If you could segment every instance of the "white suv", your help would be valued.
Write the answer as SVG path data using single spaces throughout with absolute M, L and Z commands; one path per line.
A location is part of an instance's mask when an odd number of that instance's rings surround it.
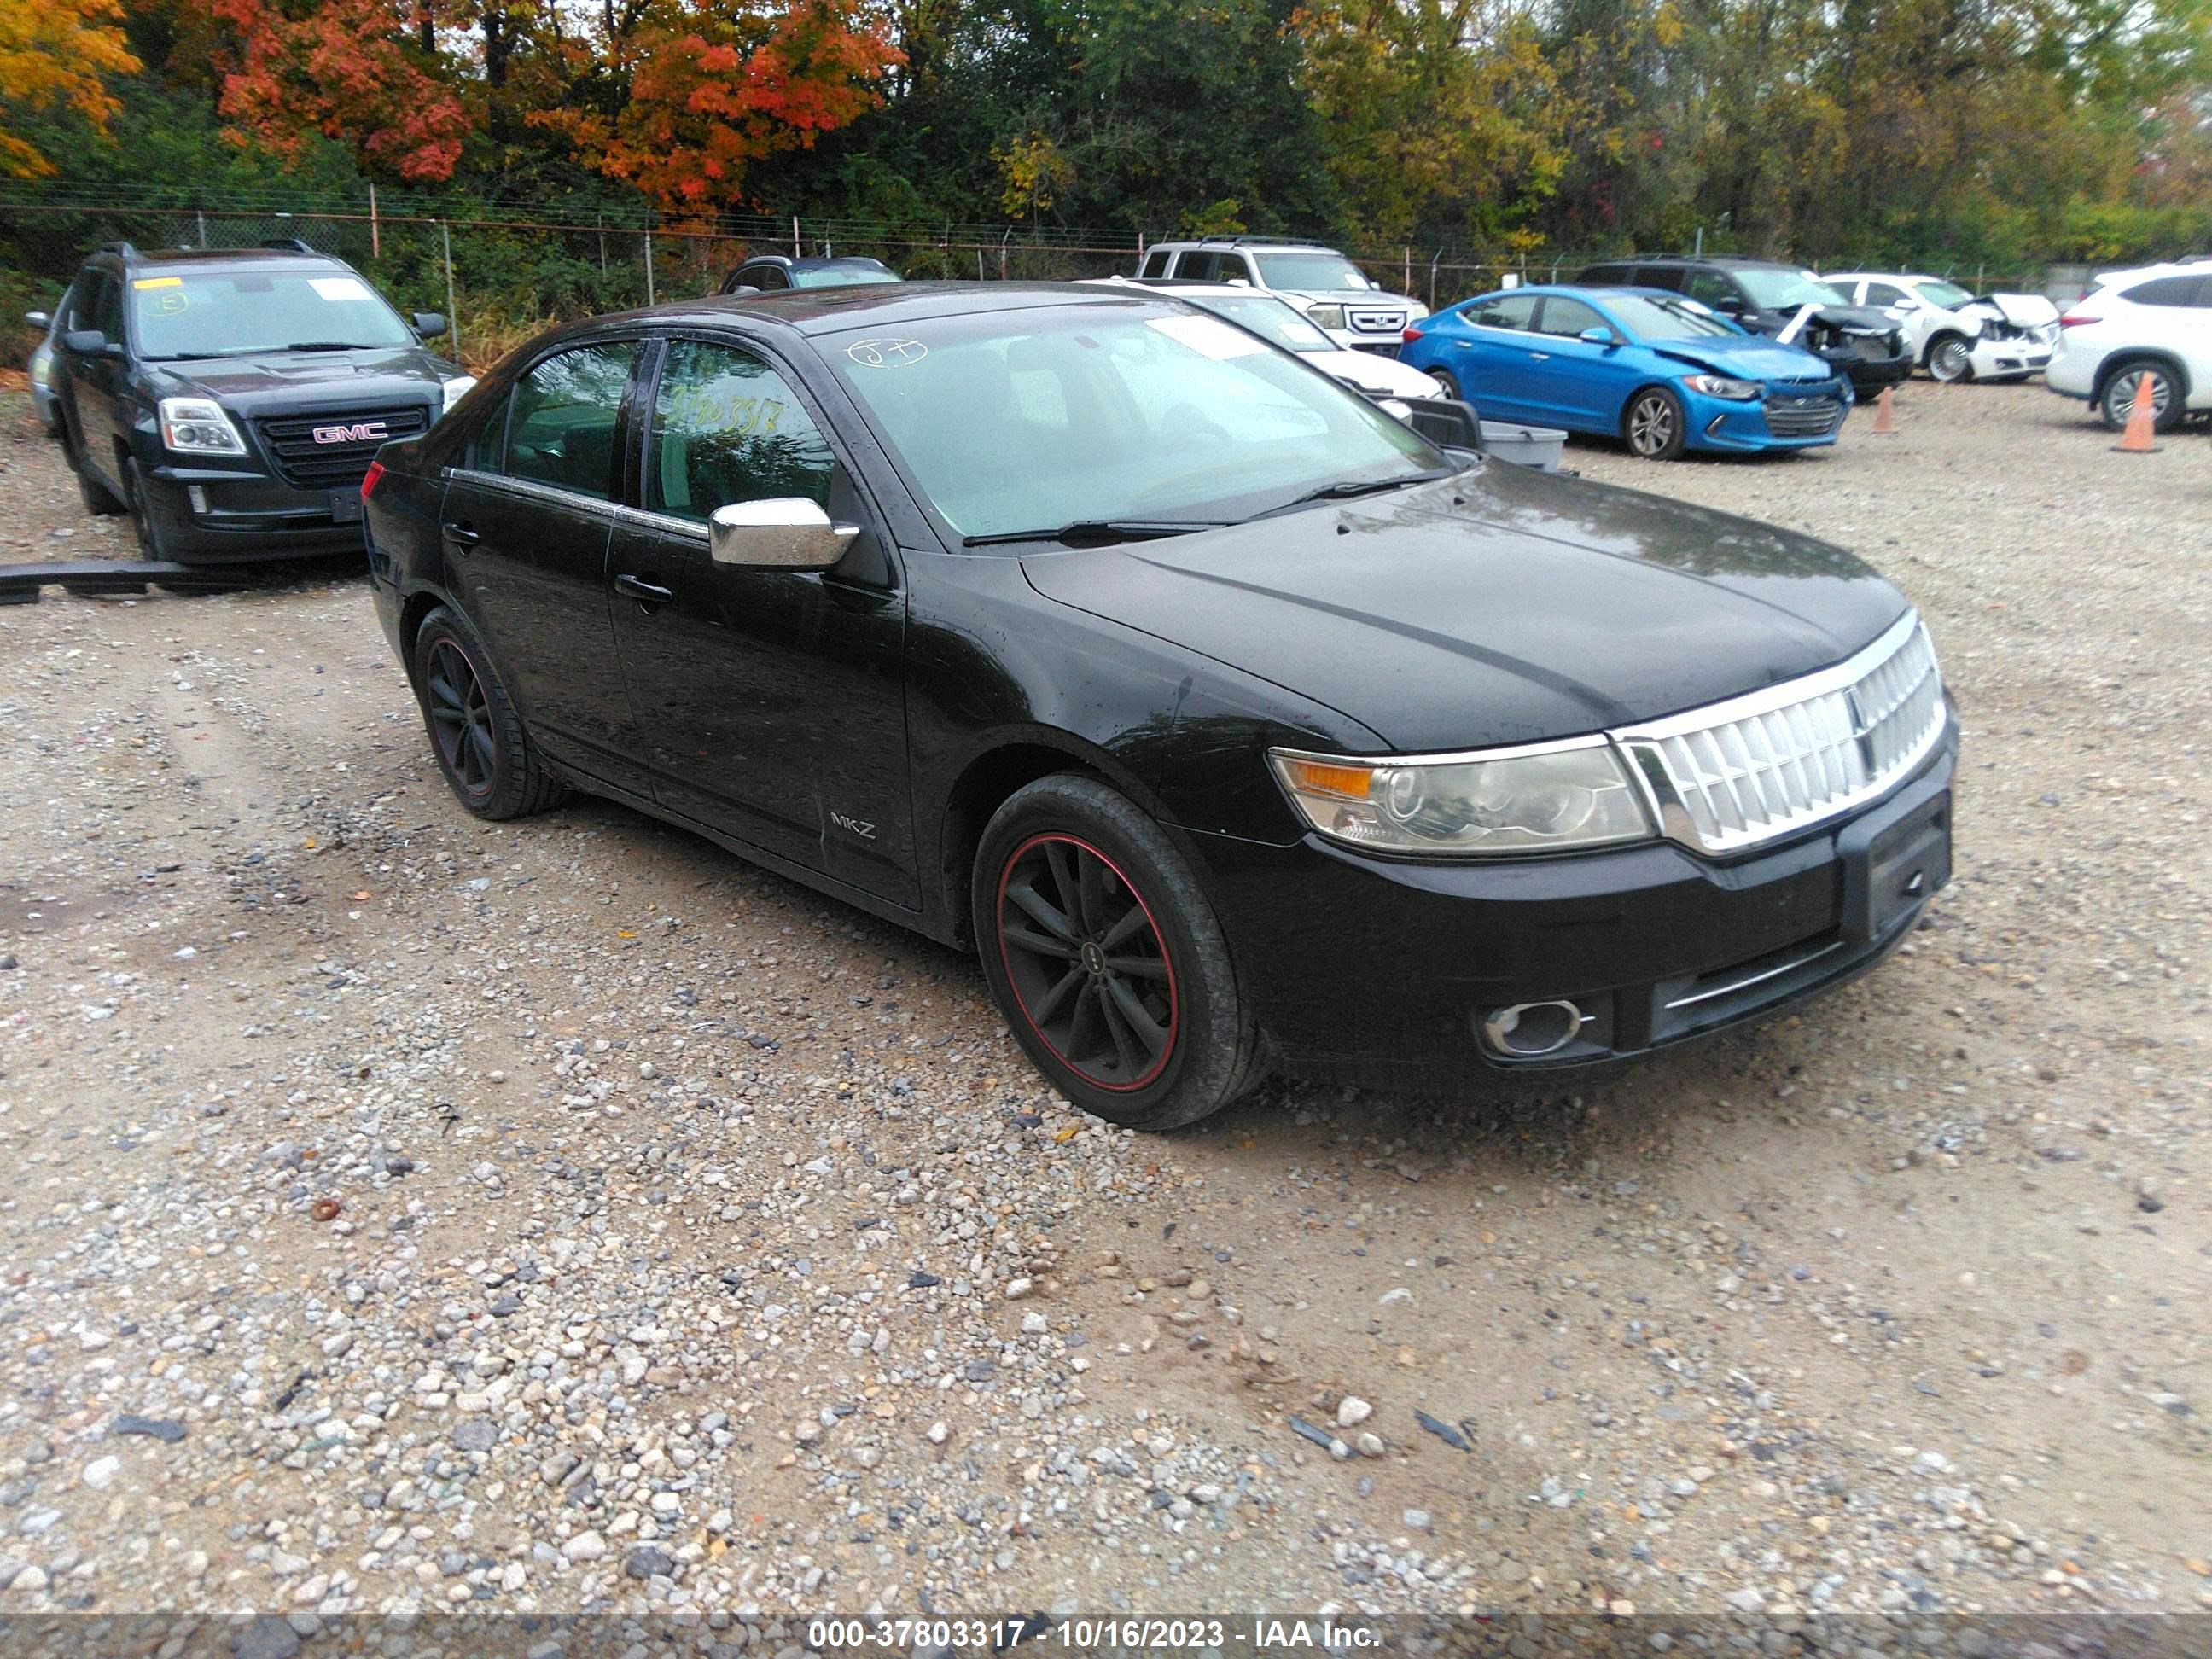
M 1902 325 L 1917 362 L 1937 381 L 2018 380 L 2047 368 L 2059 332 L 2057 307 L 2044 295 L 2027 294 L 1994 294 L 1978 297 L 1964 287 L 1932 276 L 1859 272 L 1822 276 L 1855 304 L 1883 311 Z
M 2046 372 L 2045 384 L 2053 392 L 2092 401 L 2107 427 L 2118 429 L 2126 422 L 2138 382 L 2148 380 L 2156 427 L 2171 431 L 2191 413 L 2212 410 L 2212 263 L 2193 259 L 2101 275 L 2087 295 L 2064 312 L 2058 348 Z
M 1255 237 L 1237 236 L 1160 242 L 1147 250 L 1136 275 L 1146 282 L 1165 278 L 1220 284 L 1239 283 L 1278 294 L 1346 349 L 1396 355 L 1407 325 L 1429 313 L 1419 301 L 1392 295 L 1371 282 L 1341 252 L 1316 243 Z

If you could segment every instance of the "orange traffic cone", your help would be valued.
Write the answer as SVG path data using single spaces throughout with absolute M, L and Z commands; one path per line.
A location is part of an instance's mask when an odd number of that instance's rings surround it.
M 1871 431 L 1874 435 L 1893 435 L 1894 432 L 1893 388 L 1885 385 L 1877 398 L 1875 418 Z
M 2120 443 L 2112 447 L 2118 453 L 2155 453 L 2161 447 L 2154 441 L 2155 419 L 2152 390 L 2153 380 L 2149 373 L 2139 374 L 2136 382 L 2129 415 Z

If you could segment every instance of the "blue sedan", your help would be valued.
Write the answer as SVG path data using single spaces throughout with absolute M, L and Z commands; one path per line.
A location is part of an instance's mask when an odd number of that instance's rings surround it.
M 1848 380 L 1813 353 L 1748 332 L 1684 296 L 1662 289 L 1526 286 L 1479 296 L 1437 313 L 1407 331 L 1401 361 L 1430 374 L 1448 397 L 1465 398 L 1484 416 L 1620 438 L 1641 457 L 1671 460 L 1688 449 L 1732 452 L 1793 450 L 1832 444 L 1854 398 Z

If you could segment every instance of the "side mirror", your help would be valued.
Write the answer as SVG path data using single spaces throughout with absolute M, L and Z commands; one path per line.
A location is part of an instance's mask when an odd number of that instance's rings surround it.
M 62 334 L 59 343 L 64 350 L 73 355 L 88 356 L 112 355 L 113 349 L 105 334 L 97 329 L 75 329 Z
M 447 331 L 447 321 L 443 314 L 433 312 L 416 312 L 412 313 L 410 320 L 414 331 L 420 338 L 427 340 L 442 336 Z
M 43 311 L 30 311 L 24 314 L 24 322 L 33 330 L 44 331 L 51 327 L 52 319 L 50 313 Z
M 1581 342 L 1598 346 L 1611 346 L 1618 343 L 1618 337 L 1611 328 L 1602 325 L 1597 325 L 1582 331 L 1577 337 Z
M 714 510 L 709 520 L 709 552 L 714 562 L 740 567 L 826 571 L 838 563 L 858 533 L 857 526 L 835 524 L 821 507 L 809 498 L 789 497 L 730 503 Z

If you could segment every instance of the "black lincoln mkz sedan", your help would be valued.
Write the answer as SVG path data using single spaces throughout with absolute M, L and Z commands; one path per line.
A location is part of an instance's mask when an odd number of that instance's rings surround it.
M 972 942 L 1011 1029 L 1051 1083 L 1086 1109 L 1152 1129 L 1187 1123 L 1226 1103 L 1268 1063 L 1419 1068 L 1410 1081 L 1626 1057 L 1768 1011 L 1866 969 L 1900 939 L 1948 874 L 1955 728 L 1924 628 L 1896 590 L 1837 548 L 1696 507 L 1443 451 L 1292 356 L 1160 293 L 1066 288 L 913 284 L 688 302 L 556 330 L 512 356 L 426 435 L 386 447 L 363 489 L 378 602 L 451 786 L 468 811 L 498 819 L 543 808 L 571 786 L 634 804 L 798 879 L 946 942 Z

